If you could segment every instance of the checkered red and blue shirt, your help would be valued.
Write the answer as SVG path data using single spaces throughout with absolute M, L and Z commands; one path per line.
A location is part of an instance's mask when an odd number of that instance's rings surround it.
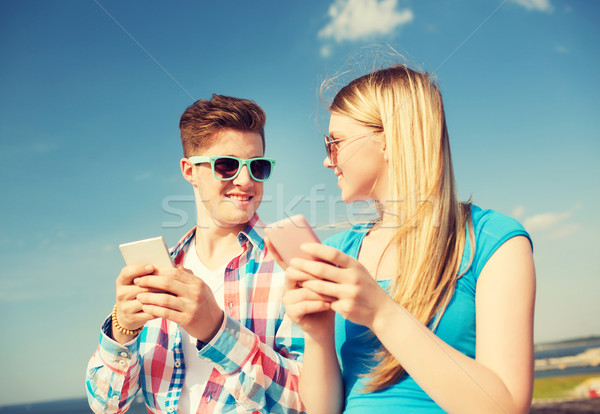
M 302 331 L 285 315 L 282 302 L 284 275 L 264 246 L 262 231 L 264 226 L 256 214 L 237 238 L 244 251 L 229 263 L 224 274 L 225 318 L 219 331 L 209 343 L 198 343 L 198 356 L 212 363 L 213 368 L 196 413 L 298 413 L 303 411 L 298 392 L 298 380 L 304 343 Z M 95 413 L 125 413 L 140 389 L 149 413 L 176 413 L 185 374 L 185 366 L 181 337 L 181 328 L 175 323 L 162 318 L 149 321 L 139 335 L 129 343 L 122 345 L 111 339 L 111 319 L 109 315 L 103 326 L 99 346 L 89 362 L 86 374 L 86 388 L 90 406 Z M 187 233 L 171 252 L 176 264 L 182 263 L 186 247 L 195 234 L 195 228 Z

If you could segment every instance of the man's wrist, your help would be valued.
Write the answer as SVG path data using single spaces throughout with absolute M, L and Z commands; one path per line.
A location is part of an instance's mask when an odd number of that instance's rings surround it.
M 207 343 L 209 343 L 217 334 L 220 331 L 224 321 L 225 315 L 224 311 L 220 310 L 220 316 L 216 320 L 215 326 L 213 330 L 207 337 L 203 338 L 197 338 L 200 342 Z
M 130 337 L 128 341 L 123 338 L 123 342 L 119 342 L 114 336 L 112 330 L 112 325 L 111 314 L 105 320 L 101 329 L 102 334 L 100 337 L 100 345 L 99 349 L 103 359 L 106 361 L 113 358 L 108 355 L 121 355 L 123 351 L 128 351 L 128 354 L 132 355 L 136 353 L 139 346 L 139 342 L 136 337 Z
M 136 336 L 140 333 L 143 328 L 143 325 L 135 329 L 129 329 L 125 328 L 119 324 L 117 316 L 117 304 L 115 304 L 111 315 L 112 319 L 112 328 L 113 338 L 115 338 L 114 334 L 117 332 L 121 334 L 120 337 L 127 337 L 131 338 Z
M 197 342 L 198 357 L 205 358 L 215 364 L 214 366 L 223 374 L 228 375 L 238 371 L 251 359 L 251 355 L 259 350 L 261 341 L 257 334 L 242 325 L 239 321 L 224 313 L 223 323 L 219 331 L 210 341 L 202 346 L 200 341 Z

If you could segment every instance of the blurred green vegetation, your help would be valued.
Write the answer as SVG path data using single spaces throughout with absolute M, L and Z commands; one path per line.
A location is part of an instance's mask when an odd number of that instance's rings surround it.
M 533 400 L 539 399 L 567 398 L 572 396 L 571 392 L 586 379 L 599 376 L 600 374 L 595 373 L 591 374 L 543 378 L 534 379 Z

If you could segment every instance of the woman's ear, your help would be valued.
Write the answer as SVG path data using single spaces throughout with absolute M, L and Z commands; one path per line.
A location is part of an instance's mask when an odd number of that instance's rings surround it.
M 381 140 L 382 146 L 383 157 L 385 162 L 387 163 L 388 161 L 388 156 L 387 143 L 385 133 L 382 133 L 382 137 L 383 139 Z
M 181 172 L 184 178 L 185 179 L 192 184 L 194 184 L 193 178 L 194 166 L 187 158 L 183 158 L 180 160 L 180 164 Z

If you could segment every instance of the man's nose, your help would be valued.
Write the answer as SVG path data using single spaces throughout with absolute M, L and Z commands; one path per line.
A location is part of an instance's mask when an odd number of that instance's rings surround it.
M 234 180 L 234 184 L 237 185 L 242 186 L 246 185 L 251 184 L 253 180 L 251 176 L 247 166 L 243 165 L 238 175 Z

